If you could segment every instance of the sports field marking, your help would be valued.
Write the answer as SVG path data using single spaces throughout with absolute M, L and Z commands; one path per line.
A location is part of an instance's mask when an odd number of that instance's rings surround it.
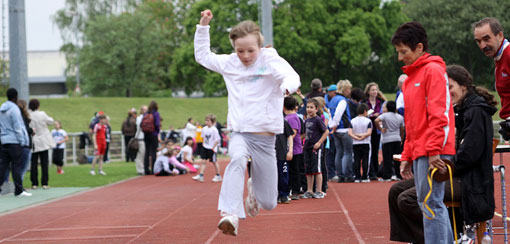
M 336 214 L 334 213 L 342 214 L 345 212 L 341 211 L 313 211 L 311 212 L 297 212 L 279 213 L 273 213 L 259 214 L 259 216 L 269 216 L 286 215 L 299 215 L 316 214 Z
M 359 232 L 353 223 L 352 219 L 351 219 L 349 214 L 343 203 L 340 198 L 334 187 L 332 187 L 332 189 L 339 204 L 347 220 L 357 239 L 360 244 L 365 244 L 365 243 L 361 236 Z
M 32 232 L 43 231 L 54 231 L 73 230 L 92 230 L 111 229 L 120 229 L 139 228 L 146 228 L 151 227 L 147 225 L 143 225 L 141 226 L 108 226 L 98 227 L 94 226 L 88 227 L 81 227 L 53 228 L 43 228 L 39 229 L 31 230 Z
M 85 208 L 80 211 L 75 212 L 72 214 L 65 216 L 63 216 L 59 218 L 52 221 L 48 222 L 27 230 L 22 231 L 17 234 L 11 236 L 0 240 L 0 243 L 9 241 L 14 239 L 17 237 L 29 232 L 39 229 L 44 226 L 47 226 L 54 223 L 77 215 L 81 213 L 89 210 L 95 206 L 90 206 L 92 207 Z M 91 191 L 96 191 L 106 187 L 108 187 L 122 183 L 128 181 L 138 178 L 139 177 L 132 177 L 134 178 L 126 179 L 127 180 L 117 182 L 109 185 L 103 186 L 80 192 L 72 196 L 74 196 L 84 194 Z M 140 190 L 135 192 L 130 192 L 132 193 L 127 195 L 137 194 L 137 192 L 145 190 L 160 184 L 160 181 L 155 183 L 147 186 Z M 48 204 L 48 202 L 45 203 L 37 206 Z M 122 197 L 126 197 L 126 195 L 122 195 Z M 69 197 L 64 197 L 67 198 Z
M 158 225 L 172 216 L 184 208 L 189 206 L 190 204 L 199 199 L 203 196 L 212 193 L 210 192 L 222 184 L 216 184 L 208 191 L 206 191 L 198 196 L 194 198 L 186 204 L 183 204 L 183 206 L 170 213 L 165 217 L 155 223 L 139 234 L 134 237 L 134 238 L 127 242 L 125 243 L 127 244 L 131 243 L 136 240 L 141 236 L 151 230 Z
M 75 237 L 45 238 L 25 238 L 13 239 L 5 241 L 6 242 L 13 242 L 32 241 L 54 241 L 75 240 L 83 240 L 100 239 L 104 239 L 125 238 L 129 238 L 137 235 L 135 234 L 128 234 L 124 235 L 105 235 L 97 236 L 79 237 Z
M 210 244 L 220 232 L 219 228 L 218 230 L 217 228 L 216 230 L 204 244 Z

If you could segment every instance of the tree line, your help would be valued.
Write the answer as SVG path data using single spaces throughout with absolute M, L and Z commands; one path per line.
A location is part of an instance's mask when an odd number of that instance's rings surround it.
M 217 53 L 232 53 L 233 49 L 228 39 L 229 29 L 241 21 L 249 19 L 258 22 L 258 0 L 116 0 L 66 0 L 65 7 L 55 14 L 54 20 L 61 31 L 64 43 L 61 49 L 67 57 L 69 87 L 74 87 L 74 76 L 78 66 L 83 93 L 98 96 L 171 96 L 172 92 L 182 90 L 189 94 L 195 91 L 201 91 L 207 96 L 227 94 L 221 75 L 205 70 L 194 61 L 193 43 L 194 31 L 203 9 L 211 9 L 215 16 L 211 24 L 211 49 Z M 291 64 L 301 77 L 303 91 L 308 92 L 312 78 L 320 78 L 325 86 L 336 82 L 341 79 L 349 79 L 355 87 L 362 87 L 369 82 L 377 82 L 384 92 L 395 91 L 397 77 L 402 73 L 395 50 L 390 41 L 392 35 L 399 25 L 407 21 L 414 20 L 421 22 L 428 32 L 430 52 L 443 57 L 448 64 L 453 63 L 461 64 L 471 71 L 477 84 L 493 90 L 493 62 L 480 52 L 474 41 L 470 24 L 486 16 L 498 17 L 504 26 L 510 28 L 510 17 L 503 12 L 510 7 L 510 2 L 501 0 L 486 2 L 470 0 L 418 0 L 396 1 L 362 0 L 274 0 L 273 7 L 274 48 Z

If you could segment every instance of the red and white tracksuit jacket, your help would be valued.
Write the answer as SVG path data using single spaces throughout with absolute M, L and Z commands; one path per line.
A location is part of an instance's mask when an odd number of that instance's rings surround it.
M 412 64 L 402 68 L 408 77 L 402 88 L 404 95 L 405 109 L 406 140 L 403 149 L 401 161 L 412 161 L 423 156 L 446 155 L 455 155 L 455 128 L 454 113 L 451 102 L 445 64 L 441 57 L 432 55 L 425 53 Z

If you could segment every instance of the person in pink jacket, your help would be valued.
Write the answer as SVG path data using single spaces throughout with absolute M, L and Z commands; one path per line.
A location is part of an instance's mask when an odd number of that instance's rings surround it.
M 403 87 L 405 113 L 406 135 L 407 135 L 402 154 L 401 165 L 401 175 L 405 180 L 414 177 L 419 205 L 423 213 L 425 243 L 453 243 L 453 235 L 447 210 L 443 202 L 444 192 L 444 183 L 433 180 L 431 197 L 425 203 L 424 199 L 430 188 L 427 181 L 427 176 L 430 168 L 438 168 L 440 172 L 446 171 L 445 163 L 442 159 L 451 159 L 455 153 L 455 124 L 449 89 L 449 84 L 445 64 L 441 57 L 428 54 L 428 44 L 426 31 L 419 22 L 409 22 L 401 25 L 392 37 L 392 43 L 396 49 L 399 61 L 401 61 L 406 65 L 402 68 L 408 77 Z M 426 203 L 431 209 L 425 208 Z

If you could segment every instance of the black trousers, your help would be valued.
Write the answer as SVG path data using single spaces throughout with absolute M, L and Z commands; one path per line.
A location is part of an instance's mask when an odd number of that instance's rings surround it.
M 379 147 L 381 135 L 377 133 L 377 129 L 373 128 L 371 136 L 371 149 L 370 168 L 369 177 L 375 177 L 379 176 L 377 174 L 379 170 L 379 163 L 378 159 Z
M 144 163 L 144 167 L 145 175 L 150 175 L 152 170 L 153 170 L 155 161 L 156 161 L 156 156 L 158 144 L 158 138 L 151 133 L 144 133 L 145 152 Z
M 134 154 L 129 150 L 128 149 L 128 144 L 131 138 L 135 137 L 133 136 L 128 136 L 124 135 L 125 153 L 126 162 L 134 161 L 136 157 L 136 154 Z
M 3 179 L 6 175 L 8 178 L 8 172 L 11 171 L 15 187 L 15 195 L 19 195 L 24 191 L 22 181 L 23 180 L 21 176 L 25 166 L 23 161 L 22 163 L 22 154 L 23 148 L 18 144 L 2 144 L 0 152 L 0 188 L 7 179 Z
M 286 161 L 282 160 L 277 160 L 278 174 L 278 187 L 279 197 L 287 197 L 289 194 L 289 175 L 288 164 Z
M 288 161 L 289 175 L 289 187 L 291 191 L 292 189 L 292 194 L 295 195 L 300 194 L 302 183 L 303 177 L 306 185 L 306 179 L 304 176 L 304 167 L 303 154 L 295 154 L 297 155 L 293 155 L 293 159 L 289 162 Z M 306 189 L 306 186 L 305 188 L 302 189 Z
M 52 158 L 53 163 L 58 166 L 62 167 L 64 163 L 64 149 L 55 148 L 51 151 L 53 151 Z
M 109 161 L 109 155 L 108 157 L 109 152 L 109 148 L 110 142 L 106 142 L 105 153 L 103 156 L 103 162 L 105 162 Z
M 48 156 L 48 150 L 44 150 L 46 151 L 34 152 L 32 153 L 31 160 L 31 170 L 30 172 L 31 176 L 31 180 L 32 186 L 38 186 L 38 164 L 40 158 L 40 160 L 42 177 L 41 178 L 41 185 L 48 185 L 49 176 L 48 175 L 48 165 L 49 161 Z
M 400 162 L 398 161 L 393 160 L 393 155 L 396 154 L 400 154 L 401 152 L 401 144 L 398 140 L 397 142 L 393 142 L 385 143 L 382 145 L 383 157 L 383 163 L 382 178 L 385 179 L 390 179 L 394 170 L 397 177 L 401 179 L 402 178 L 400 174 Z
M 369 159 L 370 145 L 368 144 L 354 144 L 353 146 L 354 162 L 354 172 L 356 180 L 363 180 L 368 179 L 368 165 Z M 361 166 L 363 170 L 363 174 L 361 174 L 360 169 L 361 171 Z

